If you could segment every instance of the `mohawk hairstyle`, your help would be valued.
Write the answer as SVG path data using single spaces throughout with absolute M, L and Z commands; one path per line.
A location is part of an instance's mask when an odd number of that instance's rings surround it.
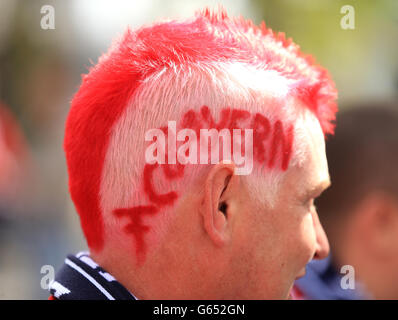
M 263 23 L 256 27 L 251 21 L 241 18 L 229 18 L 223 9 L 215 12 L 205 9 L 190 19 L 184 20 L 161 22 L 132 31 L 128 29 L 122 37 L 113 43 L 107 54 L 102 55 L 95 66 L 90 69 L 88 74 L 83 76 L 81 86 L 73 99 L 70 112 L 67 120 L 64 145 L 69 175 L 69 190 L 81 220 L 81 224 L 89 246 L 92 250 L 100 250 L 104 243 L 104 222 L 100 196 L 100 191 L 105 159 L 110 142 L 110 138 L 113 128 L 129 104 L 134 100 L 136 91 L 147 79 L 163 70 L 194 66 L 201 68 L 217 63 L 235 61 L 249 65 L 261 70 L 273 70 L 294 83 L 290 89 L 290 95 L 300 99 L 317 117 L 324 133 L 333 133 L 334 127 L 333 122 L 337 108 L 335 101 L 337 93 L 334 84 L 328 74 L 327 70 L 315 64 L 311 56 L 303 55 L 297 45 L 290 39 L 286 39 L 284 33 L 275 33 Z

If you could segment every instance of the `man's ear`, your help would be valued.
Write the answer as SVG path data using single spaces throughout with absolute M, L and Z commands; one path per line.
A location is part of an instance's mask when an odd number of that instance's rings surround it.
M 204 227 L 211 240 L 217 245 L 220 246 L 224 245 L 230 238 L 230 229 L 228 224 L 231 218 L 229 215 L 230 189 L 233 182 L 239 178 L 239 176 L 234 175 L 235 165 L 231 163 L 220 163 L 216 165 L 213 165 L 211 169 L 208 173 L 205 181 L 203 201 L 200 209 L 204 222 Z

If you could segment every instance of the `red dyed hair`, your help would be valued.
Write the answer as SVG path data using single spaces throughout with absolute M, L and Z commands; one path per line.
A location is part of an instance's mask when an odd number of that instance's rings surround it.
M 109 52 L 101 57 L 96 65 L 91 68 L 88 74 L 83 76 L 81 87 L 74 97 L 66 125 L 65 140 L 64 144 L 69 176 L 69 187 L 71 195 L 81 219 L 81 224 L 90 248 L 97 251 L 103 247 L 104 237 L 104 226 L 99 194 L 104 161 L 108 147 L 112 128 L 127 106 L 141 82 L 153 73 L 162 69 L 183 65 L 229 61 L 238 61 L 268 70 L 274 70 L 286 78 L 296 80 L 297 85 L 291 89 L 291 93 L 305 103 L 318 118 L 324 133 L 333 133 L 333 122 L 337 108 L 335 102 L 336 90 L 326 70 L 315 64 L 310 56 L 303 55 L 295 44 L 282 33 L 276 34 L 262 23 L 259 27 L 242 18 L 229 18 L 223 10 L 213 13 L 206 9 L 191 20 L 162 22 L 133 31 L 129 30 L 111 46 Z

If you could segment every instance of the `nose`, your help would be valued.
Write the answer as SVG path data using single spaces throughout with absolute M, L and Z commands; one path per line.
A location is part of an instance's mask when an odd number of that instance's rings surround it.
M 313 259 L 322 259 L 326 258 L 329 254 L 330 249 L 328 240 L 325 232 L 319 220 L 318 214 L 315 210 L 314 212 L 312 212 L 314 227 L 316 235 L 316 248 L 315 253 Z

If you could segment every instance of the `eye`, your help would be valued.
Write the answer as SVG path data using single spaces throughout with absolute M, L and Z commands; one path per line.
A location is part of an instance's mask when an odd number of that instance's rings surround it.
M 313 212 L 317 212 L 317 208 L 314 202 L 311 207 L 311 209 Z
M 306 201 L 305 205 L 307 209 L 307 210 L 312 211 L 316 211 L 315 200 L 316 199 L 312 198 L 311 199 Z
M 317 199 L 319 198 L 314 198 L 316 199 L 313 199 L 311 207 L 311 210 L 316 213 L 317 211 Z

